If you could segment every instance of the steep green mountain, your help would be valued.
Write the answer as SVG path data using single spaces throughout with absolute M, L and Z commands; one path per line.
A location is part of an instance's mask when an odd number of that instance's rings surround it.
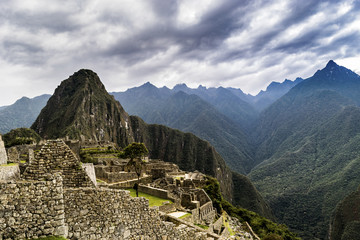
M 30 98 L 24 97 L 18 100 L 13 104 L 0 109 L 0 133 L 4 134 L 8 132 L 12 129 L 24 127 L 29 127 L 33 123 L 43 107 L 44 107 L 50 96 L 46 94 L 34 98 Z
M 147 124 L 137 116 L 129 116 L 115 98 L 108 94 L 96 73 L 84 69 L 75 73 L 61 83 L 39 115 L 32 128 L 44 138 L 51 138 L 68 137 L 72 139 L 101 141 L 102 140 L 116 142 L 120 147 L 124 147 L 133 141 L 144 142 L 148 149 L 151 158 L 157 158 L 176 163 L 184 170 L 192 171 L 197 170 L 215 177 L 219 180 L 223 194 L 228 200 L 233 202 L 234 192 L 246 194 L 238 186 L 233 184 L 233 175 L 221 157 L 209 143 L 190 133 L 185 133 L 161 125 Z M 254 211 L 258 211 L 262 215 L 269 217 L 271 214 L 267 209 L 266 203 L 258 196 L 257 205 L 249 201 L 237 202 L 237 204 L 247 207 Z M 247 187 L 253 191 L 251 194 L 260 196 L 254 187 Z M 251 182 L 241 179 L 237 183 L 244 185 Z M 239 201 L 244 199 L 236 197 Z
M 164 88 L 159 89 L 148 83 L 140 87 L 131 89 L 123 93 L 113 93 L 116 98 L 123 103 L 125 108 L 131 113 L 139 116 L 149 123 L 161 124 L 175 128 L 185 132 L 191 132 L 199 137 L 208 141 L 212 144 L 225 160 L 228 165 L 235 171 L 242 173 L 248 173 L 251 169 L 253 162 L 252 158 L 253 152 L 252 146 L 248 143 L 246 134 L 242 130 L 237 123 L 220 112 L 212 105 L 196 95 L 193 94 L 189 95 L 179 90 L 180 85 L 175 87 L 173 91 Z M 190 91 L 185 85 L 182 89 L 186 89 Z
M 66 136 L 72 139 L 89 139 L 98 141 L 101 140 L 116 142 L 122 146 L 129 144 L 132 140 L 129 117 L 122 107 L 108 94 L 96 73 L 89 70 L 82 69 L 61 83 L 50 98 L 46 106 L 44 107 L 34 123 L 31 127 L 44 138 L 52 139 Z
M 257 113 L 253 107 L 245 100 L 246 96 L 240 89 L 235 90 L 221 87 L 217 88 L 207 88 L 200 86 L 196 89 L 189 88 L 184 84 L 179 84 L 174 87 L 172 91 L 177 92 L 182 91 L 188 94 L 193 94 L 198 96 L 213 106 L 221 113 L 236 123 L 237 123 L 241 130 L 246 131 L 244 132 L 250 131 L 253 122 L 257 117 Z
M 360 186 L 358 189 L 345 197 L 337 206 L 331 223 L 330 230 L 330 235 L 329 240 L 335 240 L 339 239 L 344 240 L 354 240 L 359 238 L 360 234 Z
M 360 184 L 360 177 L 358 173 L 360 169 L 360 150 L 359 146 L 360 136 L 360 109 L 356 106 L 359 100 L 354 96 L 360 96 L 360 77 L 348 69 L 338 66 L 331 60 L 324 69 L 318 72 L 312 77 L 303 81 L 294 87 L 286 94 L 265 110 L 260 116 L 257 128 L 253 136 L 257 141 L 257 150 L 255 158 L 259 165 L 249 174 L 250 178 L 270 204 L 277 218 L 299 232 L 306 239 L 326 239 L 330 217 L 337 203 Z

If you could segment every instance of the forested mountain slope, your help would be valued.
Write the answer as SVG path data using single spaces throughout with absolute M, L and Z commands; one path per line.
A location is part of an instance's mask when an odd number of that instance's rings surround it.
M 346 68 L 341 67 L 330 61 L 324 69 L 319 71 L 312 77 L 301 82 L 262 113 L 254 136 L 257 140 L 257 151 L 254 157 L 259 164 L 249 175 L 252 180 L 270 204 L 276 216 L 281 221 L 300 232 L 305 239 L 326 238 L 330 217 L 337 203 L 360 184 L 360 177 L 358 173 L 360 169 L 360 110 L 357 106 L 359 100 L 354 96 L 360 96 L 360 77 Z

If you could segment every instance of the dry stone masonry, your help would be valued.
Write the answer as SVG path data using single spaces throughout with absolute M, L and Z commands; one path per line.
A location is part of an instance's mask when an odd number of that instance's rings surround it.
M 6 240 L 15 239 L 30 239 L 53 235 L 66 237 L 70 239 L 98 239 L 102 240 L 111 239 L 121 239 L 132 240 L 138 239 L 151 240 L 155 239 L 164 240 L 207 240 L 208 233 L 191 226 L 166 221 L 162 219 L 158 207 L 150 208 L 147 198 L 132 198 L 127 190 L 103 189 L 96 188 L 87 175 L 75 155 L 65 144 L 62 140 L 50 140 L 45 143 L 40 150 L 36 152 L 34 157 L 25 171 L 22 180 L 0 181 L 0 239 Z
M 61 175 L 57 174 L 45 181 L 40 181 L 28 182 L 24 181 L 12 182 L 0 182 L 0 239 L 32 239 L 33 237 L 37 237 L 49 235 L 66 235 L 65 216 L 64 211 L 63 188 Z
M 206 233 L 197 231 L 192 228 L 182 226 L 178 226 L 161 220 L 157 208 L 150 208 L 147 199 L 143 198 L 131 198 L 128 192 L 124 190 L 119 190 L 84 188 L 65 189 L 64 195 L 65 201 L 65 210 L 66 222 L 69 227 L 69 233 L 68 237 L 71 239 L 163 239 L 206 239 Z
M 64 187 L 89 187 L 94 186 L 91 180 L 88 176 L 85 171 L 81 166 L 81 163 L 76 156 L 71 150 L 64 142 L 63 140 L 49 140 L 41 147 L 40 151 L 35 153 L 35 158 L 30 162 L 23 175 L 26 180 L 41 180 L 45 178 L 48 174 L 52 174 L 58 172 L 62 173 L 63 177 L 63 181 Z

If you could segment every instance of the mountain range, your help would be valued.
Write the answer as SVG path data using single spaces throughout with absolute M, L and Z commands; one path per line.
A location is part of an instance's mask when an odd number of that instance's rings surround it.
M 156 87 L 150 83 L 123 92 L 111 93 L 114 97 L 109 96 L 102 84 L 89 81 L 85 87 L 79 87 L 80 91 L 74 91 L 76 82 L 89 78 L 98 81 L 94 73 L 88 70 L 81 70 L 68 79 L 64 87 L 59 87 L 32 127 L 44 137 L 57 137 L 64 133 L 75 138 L 90 138 L 96 140 L 103 138 L 124 145 L 131 141 L 143 141 L 149 147 L 152 157 L 174 162 L 186 170 L 197 169 L 220 179 L 224 195 L 236 204 L 246 204 L 264 215 L 272 215 L 262 197 L 268 202 L 277 220 L 288 225 L 304 239 L 326 239 L 335 236 L 349 235 L 357 225 L 357 220 L 352 220 L 347 224 L 340 221 L 343 208 L 348 215 L 349 210 L 341 205 L 346 200 L 346 196 L 358 188 L 360 181 L 358 173 L 360 169 L 360 76 L 348 69 L 338 65 L 333 61 L 329 61 L 326 66 L 307 79 L 298 78 L 294 81 L 286 80 L 282 83 L 271 83 L 266 90 L 255 96 L 244 94 L 240 89 L 230 88 L 207 88 L 200 86 L 196 89 L 192 89 L 183 84 L 177 85 L 173 89 Z M 81 79 L 71 84 L 71 78 Z M 10 107 L 0 108 L 0 114 Z M 243 199 L 243 195 L 251 195 L 252 198 Z M 51 130 L 46 130 L 46 126 L 51 126 Z M 262 196 L 256 190 L 252 183 L 256 186 Z M 248 178 L 237 173 L 247 174 Z M 178 129 L 174 130 L 163 125 Z M 195 162 L 188 161 L 196 158 Z M 91 86 L 97 86 L 94 90 Z
M 222 158 L 210 144 L 190 133 L 185 133 L 162 125 L 145 123 L 142 119 L 136 116 L 130 116 L 116 100 L 106 90 L 96 73 L 90 70 L 82 69 L 62 82 L 48 101 L 31 127 L 42 137 L 46 139 L 67 138 L 79 140 L 102 141 L 116 142 L 121 149 L 133 142 L 143 142 L 149 150 L 149 157 L 175 163 L 182 169 L 188 171 L 197 170 L 208 175 L 216 177 L 220 184 L 223 195 L 230 201 L 235 204 L 259 213 L 264 216 L 271 218 L 272 214 L 266 203 L 247 177 L 232 172 Z M 239 196 L 239 192 L 234 193 L 234 189 L 239 189 L 241 185 L 251 200 L 247 200 L 243 197 Z M 243 190 L 240 195 L 246 195 Z
M 18 100 L 13 104 L 8 106 L 4 106 L 0 108 L 0 133 L 7 133 L 12 129 L 24 127 L 29 127 L 33 122 L 47 102 L 51 95 L 45 94 L 37 97 L 31 98 L 24 97 Z
M 184 84 L 180 84 L 171 89 L 165 87 L 161 88 L 157 88 L 149 82 L 139 87 L 133 88 L 123 92 L 110 92 L 119 101 L 130 114 L 139 116 L 147 122 L 166 125 L 186 132 L 190 132 L 210 142 L 226 161 L 230 168 L 239 173 L 246 174 L 255 166 L 253 145 L 249 136 L 258 117 L 259 110 L 269 104 L 275 101 L 284 94 L 292 87 L 303 80 L 299 78 L 295 81 L 286 80 L 282 83 L 271 83 L 266 91 L 261 92 L 256 96 L 246 95 L 239 89 L 218 87 L 220 88 L 207 88 L 200 86 L 196 89 L 189 88 Z
M 328 235 L 328 227 L 335 207 L 348 193 L 355 190 L 360 182 L 359 172 L 360 150 L 357 146 L 359 142 L 360 120 L 359 110 L 360 98 L 360 77 L 355 73 L 337 64 L 333 61 L 329 61 L 324 69 L 317 71 L 312 77 L 305 79 L 299 78 L 292 82 L 286 80 L 281 84 L 271 83 L 266 92 L 261 92 L 256 99 L 244 94 L 239 90 L 228 88 L 204 88 L 190 89 L 185 85 L 179 85 L 172 89 L 162 88 L 154 95 L 158 89 L 148 83 L 140 87 L 131 89 L 122 93 L 112 93 L 129 111 L 142 117 L 147 121 L 166 124 L 179 129 L 192 132 L 211 142 L 232 168 L 239 172 L 246 173 L 269 203 L 278 220 L 287 224 L 305 239 L 325 239 Z M 154 110 L 147 113 L 141 110 L 141 102 L 148 109 Z M 187 100 L 185 109 L 179 102 L 181 98 Z M 234 143 L 232 150 L 227 142 Z M 153 88 L 150 93 L 145 90 L 149 87 Z M 221 137 L 213 136 L 216 131 Z M 200 98 L 204 101 L 199 106 Z M 229 109 L 236 109 L 234 114 Z M 137 99 L 134 104 L 136 96 L 142 96 Z M 206 103 L 211 107 L 205 107 Z M 206 116 L 203 120 L 200 116 Z M 142 94 L 138 95 L 139 90 Z

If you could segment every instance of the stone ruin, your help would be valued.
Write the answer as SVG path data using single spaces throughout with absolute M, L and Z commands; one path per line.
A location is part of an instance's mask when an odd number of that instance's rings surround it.
M 82 164 L 76 156 L 66 144 L 61 140 L 48 140 L 35 155 L 34 159 L 29 163 L 22 177 L 27 180 L 41 180 L 46 178 L 49 174 L 53 175 L 53 174 L 58 172 L 62 174 L 64 187 L 94 187 L 93 183 L 88 175 L 82 167 Z
M 216 216 L 216 210 L 213 206 L 212 202 L 210 198 L 203 189 L 199 188 L 204 185 L 205 181 L 203 174 L 197 172 L 193 173 L 185 174 L 186 177 L 192 176 L 193 179 L 189 178 L 185 179 L 175 179 L 172 177 L 168 176 L 161 178 L 156 179 L 153 183 L 149 184 L 152 188 L 164 189 L 168 191 L 168 198 L 173 200 L 177 206 L 175 206 L 179 209 L 183 209 L 192 212 L 192 222 L 199 224 L 205 224 L 209 225 L 213 222 Z
M 2 139 L 1 134 L 0 137 L 0 165 L 7 164 L 7 156 L 3 140 Z
M 35 154 L 34 159 L 30 162 L 21 179 L 8 181 L 0 181 L 0 239 L 8 240 L 13 239 L 30 239 L 53 235 L 66 237 L 70 239 L 142 239 L 146 240 L 155 239 L 174 239 L 195 240 L 218 239 L 218 236 L 185 224 L 178 224 L 163 220 L 162 216 L 157 207 L 150 207 L 147 198 L 132 198 L 127 191 L 114 189 L 96 188 L 81 166 L 80 162 L 62 140 L 49 140 Z

